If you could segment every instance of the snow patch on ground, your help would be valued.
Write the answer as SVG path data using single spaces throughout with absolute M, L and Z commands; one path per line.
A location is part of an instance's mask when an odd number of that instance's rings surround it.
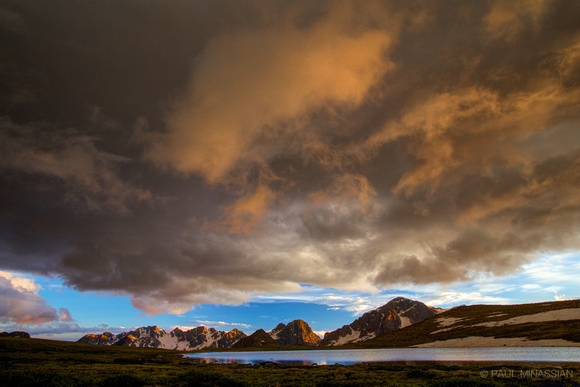
M 562 309 L 528 315 L 520 316 L 504 320 L 496 321 L 492 321 L 476 324 L 474 326 L 496 327 L 498 326 L 520 324 L 535 322 L 560 321 L 580 319 L 580 308 L 572 308 L 568 309 Z
M 485 317 L 488 318 L 499 317 L 509 315 L 506 313 L 500 312 L 496 312 L 491 314 Z
M 376 337 L 376 333 L 374 332 L 371 333 L 363 337 L 360 337 L 352 341 L 352 343 L 355 343 L 364 341 L 372 339 Z
M 417 306 L 415 305 L 414 305 L 409 308 L 403 311 L 399 314 L 399 319 L 400 317 L 401 324 L 400 328 L 403 328 L 412 325 L 412 324 L 409 317 L 406 317 L 405 315 L 414 308 Z
M 445 317 L 441 317 L 434 321 L 438 323 L 440 327 L 446 327 L 454 324 L 461 321 L 465 320 L 465 318 Z
M 176 337 L 169 334 L 165 335 L 161 335 L 158 339 L 161 344 L 161 348 L 170 349 L 176 349 L 178 345 L 178 341 L 177 337 Z
M 400 317 L 401 324 L 400 328 L 403 328 L 412 325 L 410 318 L 406 317 Z
M 447 348 L 470 347 L 501 347 L 505 346 L 510 347 L 550 347 L 554 346 L 563 347 L 580 347 L 580 343 L 560 339 L 542 340 L 529 340 L 525 338 L 499 338 L 489 337 L 469 336 L 469 337 L 438 341 L 416 345 L 411 347 L 424 348 Z
M 351 333 L 350 334 L 339 338 L 339 339 L 329 343 L 330 346 L 339 346 L 353 341 L 359 338 L 361 332 L 357 331 L 351 331 Z
M 205 339 L 204 343 L 200 344 L 204 347 L 212 347 L 216 340 L 212 337 L 212 335 L 210 331 L 207 331 L 204 333 Z
M 448 331 L 459 328 L 463 328 L 466 326 L 464 325 L 459 325 L 457 326 L 456 326 L 440 329 L 429 333 L 432 334 L 430 335 L 435 334 Z
M 175 348 L 177 350 L 190 350 L 191 348 L 189 342 L 185 341 L 180 341 L 182 342 L 178 342 Z

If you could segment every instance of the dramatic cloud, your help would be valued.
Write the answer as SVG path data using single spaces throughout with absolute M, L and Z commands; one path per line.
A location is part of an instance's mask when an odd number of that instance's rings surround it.
M 60 308 L 58 312 L 52 307 L 46 304 L 46 302 L 38 293 L 40 286 L 36 284 L 33 280 L 27 278 L 15 276 L 8 272 L 0 271 L 0 321 L 3 325 L 12 323 L 17 324 L 36 325 L 49 322 L 70 322 L 72 319 L 69 311 L 64 308 Z
M 295 13 L 303 11 L 292 7 L 281 15 L 272 15 L 267 11 L 263 19 L 237 30 L 218 35 L 209 41 L 195 64 L 186 94 L 168 118 L 169 133 L 157 138 L 150 157 L 161 163 L 168 163 L 180 171 L 197 173 L 213 184 L 222 181 L 229 172 L 241 173 L 253 163 L 263 164 L 282 153 L 289 139 L 302 136 L 302 132 L 317 134 L 321 129 L 311 123 L 311 115 L 321 110 L 327 114 L 336 115 L 335 109 L 354 109 L 367 97 L 370 89 L 392 65 L 386 58 L 386 53 L 393 40 L 390 30 L 370 27 L 376 16 L 355 24 L 350 20 L 353 13 L 361 11 L 352 4 L 342 3 L 329 8 L 326 15 L 305 25 Z M 383 23 L 392 24 L 394 17 L 388 17 Z
M 398 286 L 445 284 L 510 274 L 538 264 L 545 253 L 580 249 L 580 146 L 578 140 L 580 93 L 580 3 L 572 0 L 503 2 L 292 1 L 150 2 L 119 0 L 102 4 L 63 0 L 47 6 L 24 0 L 0 3 L 0 40 L 5 53 L 0 58 L 0 184 L 0 268 L 56 276 L 73 289 L 131 296 L 133 306 L 152 316 L 166 312 L 180 314 L 202 303 L 239 305 L 261 295 L 300 293 L 307 286 L 373 293 Z M 460 302 L 466 298 L 499 303 L 505 297 L 476 291 L 464 296 L 449 291 L 432 302 Z M 70 315 L 46 306 L 49 320 L 70 323 Z M 361 311 L 372 305 L 362 300 L 352 311 Z M 17 289 L 5 278 L 5 289 Z

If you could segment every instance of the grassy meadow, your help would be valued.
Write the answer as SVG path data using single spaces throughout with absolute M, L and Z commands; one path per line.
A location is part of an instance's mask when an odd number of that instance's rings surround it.
M 509 365 L 464 363 L 460 365 L 429 363 L 411 365 L 396 363 L 381 363 L 347 366 L 336 365 L 320 366 L 288 365 L 265 363 L 258 365 L 241 365 L 197 364 L 183 357 L 183 352 L 159 349 L 106 346 L 36 339 L 0 338 L 0 385 L 5 386 L 314 386 L 527 386 L 580 386 L 580 364 L 565 365 L 560 369 L 569 373 L 565 378 L 543 377 L 517 377 L 521 370 L 531 369 L 531 364 L 515 364 Z M 556 366 L 544 363 L 532 365 L 535 370 L 554 370 Z M 486 378 L 480 373 L 484 370 L 488 373 Z

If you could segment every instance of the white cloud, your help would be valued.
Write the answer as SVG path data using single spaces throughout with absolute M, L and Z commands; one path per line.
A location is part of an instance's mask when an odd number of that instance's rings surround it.
M 24 277 L 20 277 L 8 272 L 0 271 L 0 323 L 5 324 L 21 324 L 34 325 L 46 323 L 62 321 L 66 322 L 72 320 L 70 313 L 67 309 L 61 308 L 58 313 L 56 309 L 46 304 L 46 300 L 37 293 L 42 288 L 34 280 Z
M 565 294 L 559 294 L 555 289 L 553 290 L 554 294 L 554 299 L 557 301 L 562 301 L 567 299 Z
M 326 332 L 327 334 L 327 331 L 326 331 L 312 331 L 321 338 L 323 338 Z
M 527 290 L 532 290 L 543 289 L 541 288 L 543 287 L 538 284 L 525 284 L 521 286 L 522 289 Z
M 426 303 L 433 306 L 458 306 L 462 304 L 486 303 L 491 304 L 510 304 L 510 298 L 490 296 L 477 292 L 462 292 L 446 291 L 444 292 L 432 294 L 425 297 L 428 301 Z
M 211 321 L 197 320 L 193 320 L 191 321 L 187 321 L 190 323 L 202 325 L 208 327 L 239 327 L 248 329 L 252 327 L 253 326 L 249 324 L 239 323 L 234 323 L 219 321 Z
M 578 277 L 577 275 L 580 271 L 580 251 L 570 251 L 565 253 L 551 254 L 547 254 L 542 256 L 529 264 L 523 266 L 522 275 L 534 281 L 548 286 L 552 286 L 566 284 L 576 284 Z
M 73 321 L 72 317 L 69 310 L 65 308 L 59 308 L 59 315 L 60 321 L 65 322 L 69 322 Z

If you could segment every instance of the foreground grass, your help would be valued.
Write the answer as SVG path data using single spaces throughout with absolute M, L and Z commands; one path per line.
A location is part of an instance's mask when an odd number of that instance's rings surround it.
M 578 364 L 565 366 L 560 369 L 569 371 L 574 375 L 563 378 L 543 377 L 517 378 L 521 370 L 529 369 L 532 365 L 477 365 L 469 363 L 461 366 L 436 364 L 410 365 L 391 363 L 382 363 L 348 366 L 333 365 L 323 366 L 281 365 L 271 363 L 257 365 L 240 365 L 196 364 L 182 357 L 183 352 L 157 349 L 102 346 L 35 339 L 0 338 L 0 385 L 7 386 L 295 386 L 501 386 L 505 385 L 552 386 L 580 386 L 580 370 Z M 554 370 L 555 365 L 533 365 L 534 369 Z M 494 372 L 508 369 L 517 376 L 506 378 L 506 373 Z M 488 372 L 486 379 L 480 375 L 483 369 Z

